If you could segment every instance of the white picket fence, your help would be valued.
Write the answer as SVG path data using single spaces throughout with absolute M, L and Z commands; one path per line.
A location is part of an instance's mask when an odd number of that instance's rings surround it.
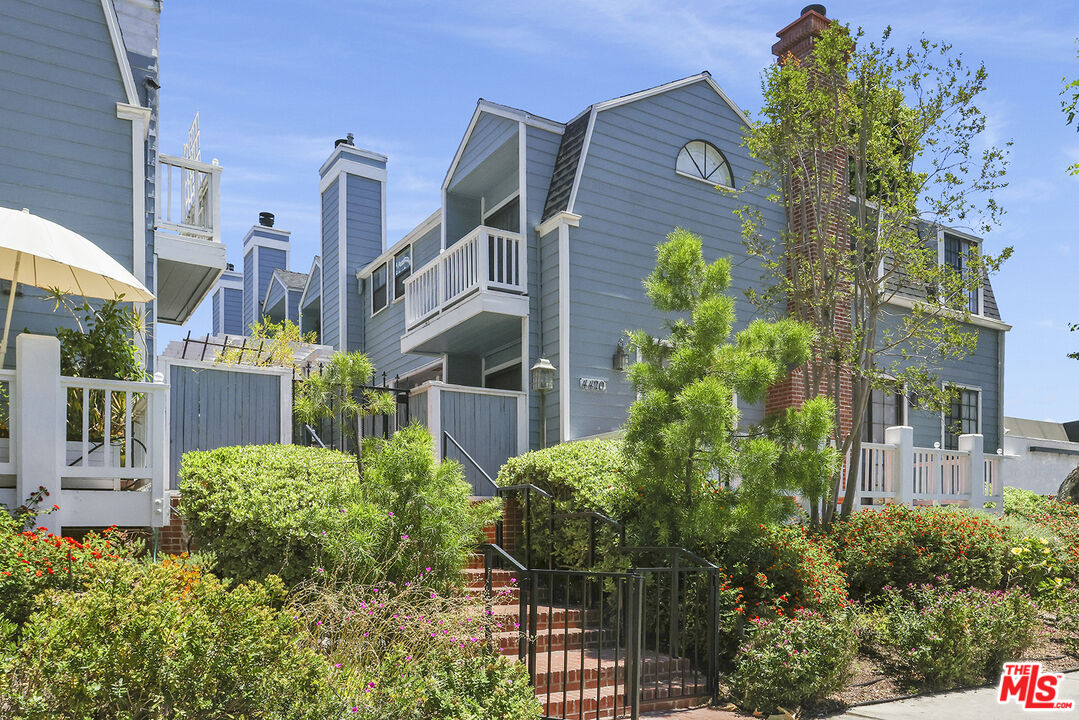
M 984 509 L 987 503 L 993 503 L 992 511 L 1003 512 L 1003 485 L 1000 470 L 1000 456 L 986 456 L 983 451 L 983 437 L 975 434 L 960 436 L 958 450 L 913 447 L 913 427 L 895 427 L 886 429 L 886 443 L 865 443 L 861 445 L 859 466 L 856 479 L 855 510 L 878 508 L 890 503 L 913 505 L 938 505 L 949 504 Z
M 10 508 L 20 505 L 42 486 L 49 494 L 41 509 L 60 508 L 38 517 L 37 524 L 58 535 L 64 526 L 89 527 L 162 527 L 169 523 L 169 502 L 165 492 L 168 473 L 169 386 L 161 382 L 130 382 L 60 376 L 59 344 L 55 337 L 21 334 L 16 341 L 16 369 L 0 371 L 0 502 Z

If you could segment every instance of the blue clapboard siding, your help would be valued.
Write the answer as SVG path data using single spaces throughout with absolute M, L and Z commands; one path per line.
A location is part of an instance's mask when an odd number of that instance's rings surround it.
M 340 307 L 338 286 L 339 278 L 338 256 L 339 216 L 339 189 L 340 179 L 332 182 L 322 194 L 322 237 L 321 246 L 322 268 L 322 304 L 321 339 L 323 343 L 340 350 L 339 306 Z
M 1002 332 L 991 329 L 968 326 L 964 331 L 977 333 L 977 346 L 973 353 L 960 360 L 948 359 L 938 364 L 934 362 L 935 372 L 941 382 L 965 385 L 981 389 L 981 432 L 983 436 L 985 452 L 990 455 L 1002 446 L 1002 415 L 1000 389 L 1001 372 L 998 359 Z M 942 419 L 939 413 L 910 409 L 908 413 L 908 422 L 914 429 L 914 442 L 917 447 L 933 447 L 938 441 L 943 447 Z M 886 314 L 882 315 L 882 326 L 896 328 L 908 310 L 890 306 Z M 879 360 L 883 367 L 891 367 L 891 359 L 882 356 Z
M 286 251 L 276 248 L 258 247 L 256 251 L 258 267 L 258 287 L 257 302 L 260 306 L 267 297 L 267 292 L 275 269 L 287 269 L 287 256 Z
M 173 365 L 170 370 L 170 464 L 172 475 L 172 488 L 177 488 L 182 455 L 192 450 L 209 450 L 227 446 L 275 443 L 280 442 L 280 375 L 181 366 Z
M 243 315 L 242 313 L 243 334 L 248 334 L 250 326 L 256 321 L 256 310 L 261 304 L 261 299 L 256 300 L 255 275 L 255 256 L 256 252 L 254 248 L 250 248 L 244 256 Z
M 224 308 L 223 323 L 221 332 L 231 335 L 243 335 L 245 331 L 242 320 L 242 291 L 234 288 L 222 288 L 221 290 L 224 294 Z
M 490 477 L 494 478 L 507 459 L 517 454 L 517 414 L 515 397 L 458 392 L 443 390 L 441 394 L 442 431 L 448 432 Z M 479 472 L 451 443 L 447 448 L 446 458 L 460 461 L 467 477 L 477 495 L 492 495 L 493 491 Z
M 541 350 L 535 358 L 531 359 L 529 367 L 540 357 L 545 357 L 558 366 L 560 362 L 559 278 L 558 233 L 557 229 L 538 239 L 539 249 L 539 262 L 541 273 L 541 292 L 538 298 L 533 297 L 532 303 L 540 305 L 542 338 Z M 546 403 L 547 435 L 549 442 L 560 437 L 559 384 L 556 380 L 554 390 L 547 393 Z
M 360 290 L 356 274 L 382 253 L 382 221 L 384 210 L 382 203 L 382 182 L 353 175 L 346 175 L 346 264 L 344 276 L 346 284 L 345 301 L 347 350 L 363 350 L 365 310 L 369 311 L 369 301 Z
M 529 368 L 540 356 L 546 356 L 558 365 L 557 316 L 554 325 L 553 345 L 549 343 L 552 337 L 546 325 L 547 315 L 542 316 L 544 299 L 541 295 L 540 265 L 544 274 L 542 290 L 549 295 L 551 286 L 557 293 L 557 257 L 553 258 L 554 272 L 552 286 L 547 283 L 552 279 L 549 252 L 541 256 L 541 245 L 535 230 L 540 222 L 562 135 L 531 126 L 525 126 L 525 146 L 526 220 L 523 231 L 527 244 L 528 276 L 528 290 L 530 297 L 528 355 L 524 360 Z M 539 447 L 539 395 L 529 391 L 529 447 Z M 548 395 L 548 416 L 558 406 L 557 393 Z M 557 422 L 548 422 L 548 438 L 558 438 Z M 552 241 L 557 252 L 557 232 L 549 235 L 543 242 L 549 245 Z M 541 328 L 545 337 L 541 339 Z
M 285 289 L 280 282 L 273 280 L 269 292 L 265 297 L 266 301 L 263 307 L 263 312 L 265 312 L 279 303 L 285 295 Z
M 742 120 L 704 81 L 597 113 L 574 210 L 582 216 L 579 228 L 570 228 L 571 316 L 571 438 L 616 430 L 635 394 L 624 376 L 612 372 L 611 357 L 624 330 L 640 328 L 656 333 L 661 331 L 661 316 L 651 309 L 640 282 L 654 267 L 656 246 L 679 224 L 703 236 L 706 260 L 734 257 L 732 294 L 737 298 L 738 327 L 743 327 L 754 313 L 742 294 L 746 287 L 759 282 L 760 267 L 744 258 L 740 223 L 732 210 L 751 202 L 764 212 L 767 232 L 778 235 L 784 225 L 782 211 L 758 194 L 731 198 L 720 194 L 709 185 L 674 173 L 677 154 L 685 143 L 698 137 L 713 142 L 730 160 L 737 187 L 744 186 L 758 166 L 740 145 Z M 606 393 L 580 390 L 579 377 L 607 378 Z M 742 408 L 745 422 L 760 418 L 760 409 Z
M 212 310 L 212 331 L 214 335 L 222 333 L 221 311 L 220 311 L 224 290 L 219 288 L 213 293 L 211 302 Z
M 0 129 L 0 207 L 29 210 L 87 237 L 129 270 L 133 270 L 133 242 L 146 243 L 142 235 L 133 241 L 131 122 L 116 117 L 116 102 L 128 102 L 100 0 L 71 0 L 62 3 L 40 0 L 6 0 L 0 4 Z M 53 335 L 57 327 L 74 325 L 36 289 L 22 286 L 14 308 L 12 328 Z M 5 364 L 14 365 L 16 332 L 12 332 Z
M 450 187 L 465 177 L 476 168 L 494 151 L 516 134 L 518 127 L 517 121 L 483 112 L 478 119 L 466 145 L 463 150 L 453 176 L 450 181 Z
M 299 301 L 303 291 L 298 289 L 288 290 L 288 297 L 286 307 L 286 318 L 293 322 L 298 324 L 299 320 Z
M 401 298 L 393 301 L 376 315 L 368 317 L 365 324 L 363 349 L 373 363 L 378 373 L 386 372 L 388 379 L 400 375 L 432 362 L 435 357 L 412 354 L 401 354 L 400 341 L 405 329 L 405 300 Z M 438 255 L 440 244 L 440 228 L 436 226 L 413 243 L 413 267 L 417 270 Z M 370 292 L 370 279 L 363 285 L 364 313 L 370 314 L 369 296 Z

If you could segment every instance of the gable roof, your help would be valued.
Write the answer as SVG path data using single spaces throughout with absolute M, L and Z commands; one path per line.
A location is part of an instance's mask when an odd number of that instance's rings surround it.
M 278 268 L 274 270 L 274 275 L 278 277 L 287 290 L 302 290 L 304 287 L 308 278 L 308 274 L 290 271 Z
M 747 126 L 751 124 L 744 111 L 732 101 L 713 79 L 707 70 L 701 73 L 592 105 L 585 109 L 566 125 L 557 157 L 541 221 L 545 220 L 562 211 L 572 212 L 583 165 L 586 158 L 592 129 L 597 113 L 701 82 L 706 83 L 736 114 Z

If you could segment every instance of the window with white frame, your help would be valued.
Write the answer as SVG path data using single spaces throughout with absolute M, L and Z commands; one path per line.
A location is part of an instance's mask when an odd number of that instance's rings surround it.
M 374 270 L 371 276 L 371 310 L 372 316 L 387 306 L 388 300 L 387 264 L 383 263 Z
M 952 450 L 958 449 L 958 439 L 960 435 L 978 433 L 980 429 L 980 389 L 954 386 L 949 389 L 953 392 L 944 419 L 944 448 Z
M 404 297 L 405 291 L 405 280 L 411 275 L 412 269 L 412 246 L 410 245 L 395 254 L 393 266 L 394 270 L 394 289 L 393 298 L 395 302 Z
M 974 271 L 971 267 L 971 259 L 977 248 L 977 242 L 945 232 L 943 239 L 943 256 L 944 264 L 961 277 L 965 279 Z M 980 295 L 980 288 L 976 286 L 968 286 L 963 291 L 962 297 L 956 299 L 956 305 L 972 314 L 979 314 L 981 310 Z
M 676 171 L 680 174 L 714 184 L 733 188 L 733 178 L 730 165 L 721 151 L 714 145 L 704 140 L 693 140 L 682 147 L 677 157 L 676 166 Z
M 902 393 L 892 390 L 877 388 L 871 391 L 870 399 L 866 407 L 866 416 L 863 425 L 862 442 L 875 443 L 885 443 L 885 428 L 903 425 L 905 418 L 905 399 Z

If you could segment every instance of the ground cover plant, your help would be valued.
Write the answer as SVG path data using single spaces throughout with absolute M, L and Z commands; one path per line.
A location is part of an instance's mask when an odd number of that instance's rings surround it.
M 514 616 L 488 615 L 479 599 L 462 591 L 438 592 L 428 582 L 428 570 L 424 569 L 411 581 L 373 585 L 346 583 L 327 588 L 324 583 L 310 583 L 295 592 L 290 611 L 305 625 L 304 645 L 321 654 L 332 667 L 329 683 L 351 716 L 371 720 L 446 718 L 454 720 L 526 720 L 537 717 L 540 709 L 523 664 L 499 655 L 495 644 L 500 633 L 511 634 L 519 631 Z
M 1037 603 L 1022 589 L 989 592 L 971 587 L 956 588 L 942 578 L 940 583 L 884 589 L 878 599 L 879 604 L 875 610 L 877 640 L 885 649 L 890 663 L 907 682 L 933 690 L 973 685 L 998 678 L 1003 662 L 1018 659 L 1035 643 L 1040 624 Z
M 53 591 L 45 595 L 38 609 L 24 625 L 17 646 L 7 648 L 1 715 L 12 718 L 74 720 L 93 717 L 127 720 L 152 717 L 256 717 L 277 720 L 320 720 L 342 714 L 327 681 L 330 669 L 318 654 L 299 645 L 297 621 L 280 609 L 285 588 L 277 578 L 231 587 L 187 562 L 169 559 L 159 563 L 114 562 L 100 565 L 88 585 L 79 592 Z
M 792 710 L 820 701 L 847 681 L 858 644 L 849 613 L 828 616 L 803 608 L 773 619 L 758 617 L 750 619 L 744 643 L 739 646 L 735 661 L 735 670 L 730 677 L 730 695 L 743 709 L 768 713 L 783 709 Z
M 975 587 L 991 591 L 1001 584 L 1008 547 L 1005 527 L 986 513 L 956 508 L 916 508 L 892 504 L 878 511 L 856 513 L 849 520 L 837 522 L 824 537 L 847 573 L 852 597 L 862 599 L 878 595 L 885 587 L 902 587 L 933 582 L 939 576 L 948 575 L 950 583 L 956 587 Z

